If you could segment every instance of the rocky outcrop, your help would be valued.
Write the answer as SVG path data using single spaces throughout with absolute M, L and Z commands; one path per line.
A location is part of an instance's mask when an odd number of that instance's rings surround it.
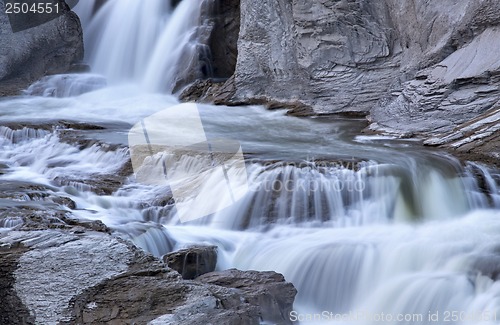
M 357 112 L 368 113 L 377 102 L 404 81 L 412 78 L 417 70 L 439 62 L 479 34 L 485 27 L 498 23 L 499 5 L 492 1 L 431 2 L 421 1 L 408 2 L 391 0 L 379 1 L 358 0 L 354 1 L 307 1 L 303 0 L 254 2 L 241 0 L 241 24 L 238 45 L 238 57 L 234 79 L 234 92 L 228 96 L 227 103 L 239 103 L 272 100 L 284 102 L 299 101 L 313 108 L 314 113 Z
M 457 50 L 440 62 L 426 69 L 421 70 L 416 74 L 416 78 L 403 84 L 401 90 L 393 93 L 393 97 L 372 110 L 371 118 L 374 122 L 370 127 L 375 130 L 403 134 L 407 133 L 419 135 L 428 138 L 424 143 L 428 145 L 438 145 L 448 147 L 460 153 L 469 152 L 482 153 L 487 159 L 500 160 L 500 59 L 496 54 L 496 49 L 500 44 L 500 27 L 490 27 L 483 31 L 468 44 Z
M 217 263 L 217 246 L 194 246 L 164 255 L 163 259 L 167 266 L 175 270 L 185 279 L 193 279 L 201 275 L 214 271 Z
M 224 271 L 210 273 L 200 276 L 195 280 L 198 281 L 227 288 L 233 288 L 241 292 L 246 301 L 251 304 L 259 307 L 260 311 L 260 315 L 263 321 L 275 324 L 291 324 L 289 316 L 292 309 L 294 298 L 297 292 L 291 283 L 286 283 L 283 275 L 272 271 L 267 272 L 247 271 L 242 271 L 234 269 Z
M 168 268 L 160 261 L 140 250 L 127 241 L 102 233 L 92 232 L 78 233 L 59 230 L 15 231 L 0 235 L 0 295 L 2 299 L 0 319 L 5 324 L 100 324 L 104 323 L 145 324 L 260 324 L 262 319 L 276 319 L 276 313 L 285 315 L 291 307 L 295 293 L 292 285 L 283 281 L 283 277 L 273 272 L 248 272 L 232 271 L 218 275 L 213 273 L 200 281 L 186 281 L 176 272 Z M 260 305 L 268 301 L 272 306 Z M 278 320 L 277 324 L 286 324 Z
M 65 72 L 70 69 L 71 64 L 82 59 L 83 55 L 83 42 L 81 26 L 77 15 L 70 11 L 68 6 L 62 0 L 58 0 L 62 13 L 56 18 L 39 25 L 34 26 L 14 32 L 5 9 L 4 1 L 0 0 L 0 38 L 2 42 L 0 49 L 0 86 L 9 92 L 16 93 L 33 81 L 44 75 Z M 22 20 L 23 16 L 16 17 Z
M 240 0 L 240 16 L 232 13 L 233 21 L 241 21 L 237 50 L 237 61 L 233 76 L 222 85 L 210 81 L 196 83 L 180 97 L 185 100 L 202 100 L 226 105 L 261 104 L 269 106 L 290 108 L 302 115 L 341 113 L 369 114 L 372 131 L 396 133 L 401 136 L 420 136 L 427 140 L 425 144 L 445 146 L 458 153 L 475 154 L 494 160 L 499 158 L 498 122 L 499 62 L 496 49 L 500 47 L 500 3 L 494 0 L 434 1 L 417 0 L 413 1 L 385 0 L 380 1 L 358 0 L 322 1 L 318 0 L 260 1 Z

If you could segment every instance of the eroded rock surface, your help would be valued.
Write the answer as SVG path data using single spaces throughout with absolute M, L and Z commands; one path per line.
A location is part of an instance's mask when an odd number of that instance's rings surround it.
M 248 271 L 242 271 L 234 269 L 224 271 L 208 273 L 197 278 L 196 281 L 239 290 L 243 296 L 249 303 L 259 307 L 261 318 L 265 321 L 277 324 L 287 324 L 291 323 L 289 315 L 292 309 L 294 299 L 297 292 L 291 283 L 287 283 L 281 274 L 271 271 L 266 272 Z
M 487 159 L 500 160 L 500 58 L 495 54 L 500 42 L 500 27 L 492 27 L 486 29 L 470 43 L 457 50 L 445 59 L 429 68 L 421 70 L 417 73 L 416 79 L 403 84 L 401 92 L 395 92 L 394 97 L 372 110 L 371 117 L 374 122 L 371 126 L 372 129 L 392 132 L 400 134 L 408 133 L 422 135 L 428 138 L 424 143 L 428 145 L 438 145 L 448 147 L 460 153 L 482 154 Z
M 238 44 L 238 57 L 234 79 L 234 94 L 228 94 L 228 102 L 243 102 L 258 99 L 283 101 L 298 100 L 312 107 L 315 113 L 349 112 L 368 112 L 382 98 L 403 82 L 413 78 L 417 70 L 432 66 L 475 39 L 487 28 L 499 23 L 500 6 L 495 1 L 453 1 L 429 2 L 421 0 L 410 2 L 389 0 L 381 1 L 358 0 L 354 1 L 306 1 L 302 0 L 253 2 L 241 0 L 241 23 Z
M 286 315 L 291 308 L 296 291 L 291 284 L 284 282 L 283 277 L 273 272 L 244 272 L 232 270 L 225 273 L 211 273 L 199 281 L 186 281 L 176 272 L 168 268 L 159 260 L 137 248 L 128 241 L 103 233 L 88 231 L 83 233 L 60 230 L 45 230 L 41 231 L 13 231 L 0 233 L 0 270 L 1 321 L 10 324 L 102 324 L 106 323 L 129 324 L 226 324 L 230 325 L 251 324 L 260 324 L 262 319 L 277 319 L 277 324 L 286 324 L 278 315 Z M 234 282 L 229 281 L 234 275 Z
M 226 105 L 259 104 L 276 107 L 289 107 L 303 115 L 342 113 L 370 114 L 371 129 L 381 132 L 392 132 L 404 137 L 423 136 L 427 145 L 440 145 L 461 154 L 498 160 L 500 156 L 498 110 L 499 82 L 499 62 L 497 50 L 500 46 L 500 2 L 492 0 L 437 1 L 361 0 L 313 1 L 300 0 L 256 1 L 240 0 L 241 14 L 235 74 L 221 86 L 213 83 L 197 83 L 181 97 L 187 100 L 200 99 Z

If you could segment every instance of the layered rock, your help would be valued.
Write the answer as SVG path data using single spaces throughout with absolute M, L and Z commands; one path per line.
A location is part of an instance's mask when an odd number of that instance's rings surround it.
M 500 27 L 492 27 L 486 29 L 469 43 L 454 52 L 442 61 L 428 68 L 419 71 L 414 80 L 404 83 L 401 90 L 393 93 L 394 98 L 372 110 L 371 117 L 374 122 L 371 129 L 393 132 L 400 134 L 408 133 L 422 135 L 428 138 L 424 143 L 428 145 L 444 145 L 460 152 L 481 152 L 493 159 L 500 160 L 500 58 L 495 54 L 500 42 Z
M 49 230 L 39 231 L 12 231 L 0 236 L 0 295 L 2 299 L 0 320 L 5 323 L 42 324 L 91 324 L 112 322 L 123 324 L 260 324 L 262 319 L 277 319 L 277 324 L 289 323 L 278 315 L 286 315 L 291 308 L 296 291 L 291 284 L 284 282 L 283 277 L 273 272 L 252 272 L 230 271 L 221 274 L 211 273 L 198 281 L 184 281 L 177 272 L 167 268 L 160 261 L 138 249 L 129 242 L 106 234 L 89 231 L 85 233 Z
M 209 81 L 196 83 L 181 96 L 184 100 L 202 100 L 226 105 L 254 104 L 292 108 L 291 112 L 300 115 L 343 113 L 370 114 L 371 130 L 396 133 L 401 136 L 421 136 L 427 139 L 426 144 L 446 146 L 459 153 L 478 154 L 485 159 L 499 160 L 498 120 L 499 63 L 496 49 L 500 47 L 500 3 L 493 0 L 475 0 L 430 2 L 423 0 L 409 1 L 387 0 L 380 1 L 354 0 L 322 1 L 318 0 L 268 1 L 255 2 L 240 0 L 241 18 L 233 13 L 233 21 L 241 21 L 238 43 L 237 62 L 233 76 L 222 85 Z
M 260 316 L 263 321 L 275 324 L 287 324 L 291 323 L 289 315 L 292 310 L 293 301 L 297 292 L 293 285 L 285 282 L 283 275 L 272 271 L 265 272 L 249 271 L 242 271 L 234 269 L 224 271 L 209 273 L 198 277 L 196 280 L 201 282 L 224 287 L 237 289 L 242 295 L 248 303 L 259 307 L 260 311 Z
M 0 3 L 0 38 L 2 42 L 0 49 L 0 85 L 4 90 L 0 95 L 5 95 L 9 92 L 16 93 L 21 89 L 26 87 L 31 82 L 46 74 L 51 74 L 65 72 L 70 69 L 71 64 L 81 60 L 83 56 L 83 43 L 82 32 L 78 16 L 69 10 L 68 6 L 61 0 L 53 1 L 58 3 L 62 14 L 56 18 L 30 28 L 14 32 L 11 26 L 8 16 L 5 12 L 5 5 L 3 0 Z

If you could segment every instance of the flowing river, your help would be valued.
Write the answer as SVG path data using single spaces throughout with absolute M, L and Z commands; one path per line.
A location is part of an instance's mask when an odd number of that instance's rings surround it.
M 423 148 L 415 141 L 362 134 L 364 120 L 334 117 L 302 118 L 287 116 L 283 110 L 268 111 L 259 106 L 237 107 L 199 105 L 199 113 L 207 139 L 229 139 L 241 145 L 250 189 L 233 204 L 208 216 L 188 222 L 181 222 L 169 186 L 140 183 L 130 172 L 107 192 L 96 192 L 93 185 L 120 176 L 130 160 L 129 130 L 143 119 L 179 104 L 177 97 L 170 94 L 196 54 L 200 12 L 209 1 L 183 0 L 174 10 L 162 1 L 110 0 L 92 16 L 94 1 L 81 1 L 75 9 L 82 19 L 86 39 L 87 59 L 93 69 L 93 74 L 57 76 L 34 85 L 22 96 L 0 99 L 0 182 L 43 187 L 40 196 L 22 195 L 15 200 L 0 199 L 0 209 L 22 200 L 39 207 L 46 205 L 43 197 L 56 195 L 70 198 L 76 205 L 68 211 L 78 218 L 101 220 L 119 235 L 131 239 L 139 246 L 157 256 L 191 244 L 213 244 L 219 247 L 218 268 L 273 270 L 281 273 L 299 290 L 291 320 L 303 323 L 372 324 L 500 324 L 500 200 L 500 171 L 475 163 L 462 163 L 443 152 Z M 186 171 L 197 170 L 199 161 L 188 155 L 178 162 Z M 14 216 L 0 221 L 4 228 L 15 227 L 20 220 Z M 213 184 L 213 201 L 219 200 L 217 184 Z M 35 89 L 43 89 L 42 96 L 33 95 Z

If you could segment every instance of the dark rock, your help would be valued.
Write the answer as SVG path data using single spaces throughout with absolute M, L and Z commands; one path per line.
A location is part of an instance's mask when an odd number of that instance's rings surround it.
M 216 0 L 208 0 L 201 3 L 200 24 L 196 31 L 196 35 L 192 35 L 196 42 L 196 48 L 197 56 L 193 61 L 192 56 L 188 54 L 181 56 L 180 61 L 176 64 L 183 69 L 177 72 L 175 82 L 173 86 L 172 92 L 175 93 L 181 92 L 184 87 L 198 79 L 204 79 L 212 76 L 211 52 L 208 45 L 210 38 L 213 33 L 215 24 L 214 12 L 215 8 Z M 192 51 L 186 48 L 185 51 Z
M 278 324 L 291 324 L 289 313 L 292 311 L 294 298 L 297 292 L 291 283 L 285 282 L 283 275 L 275 272 L 242 271 L 234 269 L 224 271 L 209 273 L 196 278 L 196 281 L 216 285 L 221 287 L 238 289 L 246 300 L 251 304 L 259 307 L 259 311 L 260 315 L 263 320 Z
M 194 246 L 174 252 L 170 253 L 164 256 L 163 259 L 167 266 L 177 271 L 185 279 L 193 279 L 201 275 L 214 271 L 217 263 L 217 246 Z
M 71 64 L 67 72 L 68 73 L 87 73 L 91 72 L 91 68 L 88 64 L 80 63 L 74 63 L 72 64 Z
M 57 0 L 63 13 L 59 17 L 37 26 L 16 32 L 12 30 L 9 18 L 5 12 L 4 1 L 0 1 L 0 38 L 2 42 L 0 49 L 0 89 L 5 84 L 10 90 L 3 95 L 13 95 L 18 94 L 20 89 L 25 88 L 28 84 L 44 75 L 64 72 L 68 70 L 71 64 L 83 59 L 83 43 L 82 32 L 78 16 L 69 10 L 62 0 Z M 23 19 L 23 16 L 16 15 Z
M 102 221 L 98 220 L 89 220 L 77 219 L 66 216 L 63 216 L 60 220 L 64 221 L 66 225 L 78 227 L 80 228 L 97 232 L 107 233 L 111 233 L 111 229 L 106 226 Z
M 209 45 L 211 52 L 212 78 L 230 78 L 234 73 L 236 65 L 238 52 L 237 45 L 240 27 L 240 0 L 231 0 L 229 1 L 217 1 L 215 5 L 214 12 L 215 23 L 213 31 L 210 38 Z
M 261 105 L 265 106 L 269 109 L 288 109 L 288 114 L 295 116 L 308 116 L 315 115 L 312 107 L 298 100 L 286 101 L 288 100 L 277 101 L 270 97 L 257 97 L 244 101 L 240 101 L 231 99 L 232 91 L 227 89 L 231 86 L 230 81 L 223 82 L 216 82 L 211 79 L 199 79 L 187 86 L 180 94 L 179 99 L 184 102 L 202 102 L 220 104 L 232 106 L 241 105 Z
M 11 249 L 7 251 L 2 251 L 2 247 L 0 245 L 0 324 L 35 324 L 35 318 L 31 315 L 26 307 L 16 293 L 15 288 L 15 277 L 14 273 L 18 266 L 18 260 L 26 250 L 22 248 L 16 249 Z
M 67 197 L 55 197 L 51 200 L 55 203 L 68 207 L 68 208 L 73 210 L 76 209 L 76 204 L 74 201 Z

